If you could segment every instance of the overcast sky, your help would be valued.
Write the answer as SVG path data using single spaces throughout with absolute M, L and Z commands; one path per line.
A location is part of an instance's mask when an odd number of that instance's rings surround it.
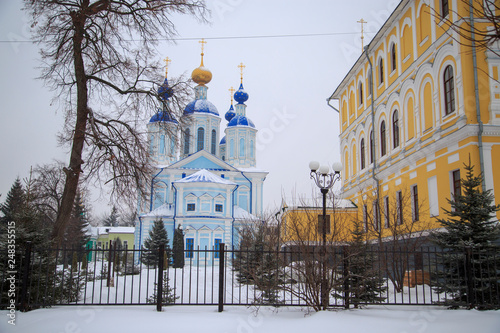
M 309 176 L 308 164 L 312 159 L 328 165 L 340 160 L 338 113 L 327 105 L 326 100 L 345 76 L 361 53 L 361 25 L 357 22 L 362 18 L 368 22 L 365 26 L 365 46 L 400 1 L 372 0 L 339 1 L 335 0 L 214 0 L 207 3 L 212 12 L 209 24 L 201 24 L 186 15 L 174 19 L 180 38 L 206 38 L 204 65 L 214 74 L 209 85 L 208 98 L 217 108 L 222 118 L 230 105 L 228 88 L 240 85 L 238 63 L 244 62 L 244 86 L 249 95 L 246 114 L 258 128 L 257 167 L 269 171 L 264 187 L 265 208 L 272 209 L 280 205 L 282 193 L 289 198 L 294 193 L 310 196 L 316 190 Z M 67 149 L 57 145 L 56 136 L 62 125 L 62 113 L 57 104 L 51 105 L 52 94 L 37 77 L 39 73 L 39 59 L 37 47 L 30 42 L 29 23 L 25 14 L 21 9 L 22 0 L 0 1 L 0 190 L 2 203 L 16 176 L 27 177 L 31 166 L 48 163 L 58 158 L 68 164 Z M 169 76 L 188 74 L 200 64 L 200 45 L 197 40 L 179 40 L 175 43 L 164 42 L 159 45 L 159 59 L 170 57 Z M 108 210 L 106 194 L 102 194 L 100 201 L 91 203 L 98 213 Z M 221 138 L 227 122 L 222 119 Z

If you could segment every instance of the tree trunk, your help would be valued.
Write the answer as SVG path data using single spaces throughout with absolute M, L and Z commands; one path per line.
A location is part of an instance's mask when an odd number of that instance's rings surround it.
M 75 77 L 77 88 L 77 109 L 75 129 L 73 137 L 69 168 L 64 168 L 66 175 L 66 179 L 60 207 L 54 226 L 52 234 L 52 241 L 55 246 L 60 246 L 67 226 L 70 219 L 79 181 L 80 174 L 82 171 L 81 167 L 83 163 L 82 157 L 85 138 L 85 132 L 88 120 L 88 100 L 87 81 L 81 47 L 84 34 L 85 16 L 80 12 L 72 12 L 72 17 L 74 29 L 73 42 L 73 53 L 74 59 Z

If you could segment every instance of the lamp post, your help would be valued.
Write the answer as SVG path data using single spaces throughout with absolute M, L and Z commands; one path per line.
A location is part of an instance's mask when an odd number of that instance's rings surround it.
M 326 285 L 326 230 L 326 202 L 327 194 L 331 188 L 332 188 L 336 181 L 340 179 L 340 173 L 342 169 L 342 163 L 334 163 L 332 166 L 333 173 L 330 172 L 330 168 L 326 165 L 320 166 L 319 162 L 315 161 L 309 162 L 310 173 L 310 177 L 321 190 L 323 202 L 322 223 L 322 269 L 321 292 L 321 302 L 323 310 L 326 310 L 329 302 L 327 286 Z

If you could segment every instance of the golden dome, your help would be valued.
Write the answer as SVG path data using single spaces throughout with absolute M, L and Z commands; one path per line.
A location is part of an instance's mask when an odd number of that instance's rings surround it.
M 193 81 L 200 85 L 204 85 L 210 82 L 212 78 L 212 74 L 210 70 L 204 67 L 202 62 L 199 68 L 194 69 L 191 75 L 191 77 Z

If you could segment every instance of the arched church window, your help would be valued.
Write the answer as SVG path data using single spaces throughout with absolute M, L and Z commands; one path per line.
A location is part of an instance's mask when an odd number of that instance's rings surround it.
M 153 155 L 154 151 L 154 135 L 151 135 L 150 138 L 150 155 Z
M 240 158 L 244 158 L 245 156 L 245 140 L 242 138 L 241 137 L 239 144 L 239 156 Z
M 249 146 L 250 152 L 250 157 L 253 158 L 254 158 L 254 143 L 252 139 L 250 142 L 250 148 Z
M 160 154 L 165 154 L 165 135 L 161 135 L 160 140 Z
M 211 153 L 215 155 L 216 153 L 216 130 L 214 129 L 212 130 L 211 139 Z
M 190 130 L 189 128 L 185 130 L 184 135 L 184 154 L 189 154 L 190 148 Z
M 204 133 L 205 131 L 203 127 L 199 127 L 197 133 L 197 151 L 203 150 L 204 148 Z
M 454 86 L 454 79 L 453 68 L 450 64 L 445 68 L 443 77 L 445 101 L 445 115 L 447 115 L 455 111 L 455 107 Z
M 232 158 L 234 157 L 234 141 L 235 140 L 231 139 L 229 145 L 229 157 Z

